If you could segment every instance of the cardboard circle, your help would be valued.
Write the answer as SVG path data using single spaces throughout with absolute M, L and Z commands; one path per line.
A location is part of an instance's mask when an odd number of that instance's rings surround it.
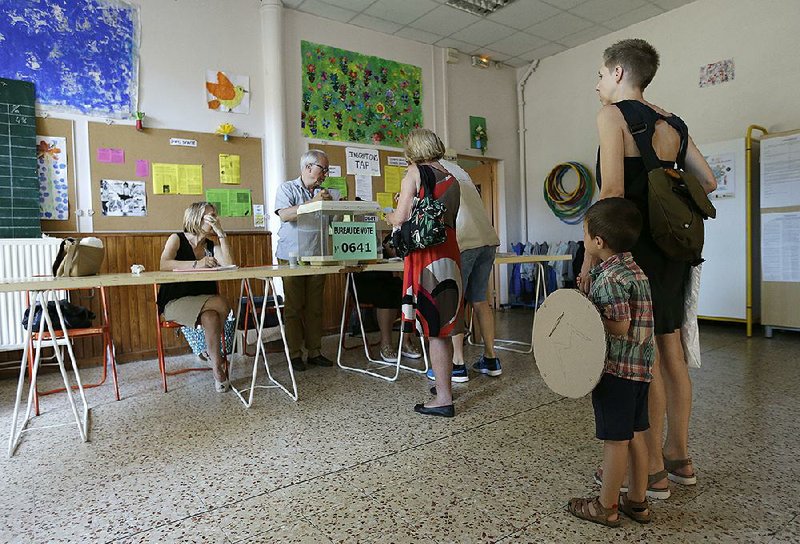
M 534 348 L 534 356 L 541 375 L 548 387 L 556 393 L 571 398 L 580 398 L 592 391 L 602 376 L 606 355 L 606 333 L 601 316 L 594 304 L 578 290 L 570 289 L 559 289 L 550 295 L 537 311 L 533 334 Z

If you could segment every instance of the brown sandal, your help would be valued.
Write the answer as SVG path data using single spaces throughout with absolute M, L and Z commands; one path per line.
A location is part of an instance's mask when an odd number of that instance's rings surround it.
M 692 466 L 692 458 L 680 459 L 675 459 L 671 460 L 664 457 L 663 460 L 665 469 L 668 473 L 668 479 L 682 485 L 695 485 L 697 482 L 697 478 L 693 469 L 692 473 L 688 476 L 676 472 L 683 468 Z
M 618 513 L 618 508 L 616 504 L 611 508 L 607 508 L 603 507 L 599 500 L 599 496 L 592 498 L 574 498 L 569 501 L 568 506 L 569 512 L 578 518 L 610 527 L 618 527 L 621 523 L 619 516 L 613 521 L 608 519 L 609 516 Z M 595 512 L 593 515 L 592 508 Z
M 631 519 L 639 523 L 645 524 L 651 522 L 651 513 L 646 497 L 644 501 L 640 502 L 633 501 L 628 498 L 627 493 L 621 493 L 619 501 L 619 510 Z

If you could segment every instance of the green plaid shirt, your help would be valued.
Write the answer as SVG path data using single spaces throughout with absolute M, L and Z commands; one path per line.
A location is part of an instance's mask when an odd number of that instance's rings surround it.
M 589 298 L 597 307 L 604 318 L 615 321 L 631 320 L 630 328 L 625 336 L 617 336 L 607 335 L 607 355 L 604 372 L 620 378 L 636 381 L 648 382 L 652 380 L 652 369 L 655 358 L 653 309 L 649 283 L 646 276 L 634 260 L 630 252 L 626 252 L 613 255 L 590 271 L 592 281 Z

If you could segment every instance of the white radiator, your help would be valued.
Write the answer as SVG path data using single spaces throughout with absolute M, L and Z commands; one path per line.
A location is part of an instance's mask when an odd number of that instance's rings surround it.
M 20 279 L 38 275 L 52 275 L 52 265 L 56 257 L 62 239 L 46 237 L 39 239 L 0 239 L 0 281 L 12 279 Z M 23 291 L 12 293 L 0 293 L 0 351 L 18 350 L 24 348 L 24 338 L 25 332 L 21 324 L 26 306 L 26 295 Z

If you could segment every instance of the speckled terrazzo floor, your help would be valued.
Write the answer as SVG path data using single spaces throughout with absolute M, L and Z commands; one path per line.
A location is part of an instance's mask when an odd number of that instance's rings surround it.
M 496 542 L 797 542 L 800 537 L 797 421 L 800 417 L 800 334 L 783 333 L 770 340 L 745 337 L 742 328 L 706 324 L 702 329 L 704 367 L 692 373 L 695 385 L 692 445 L 700 483 L 694 488 L 674 487 L 672 499 L 654 503 L 655 524 L 643 527 L 626 520 L 620 529 L 608 529 L 573 519 L 564 509 L 568 497 L 596 492 L 589 477 L 601 458 L 601 444 L 594 439 L 590 399 L 564 400 L 546 389 L 530 356 L 502 353 L 504 375 L 495 379 L 473 375 L 469 383 L 456 386 L 456 419 L 427 418 L 411 412 L 411 406 L 427 397 L 428 380 L 405 372 L 395 384 L 336 369 L 314 368 L 298 375 L 300 399 L 297 403 L 274 391 L 258 390 L 253 408 L 245 410 L 234 394 L 214 394 L 208 372 L 172 377 L 170 393 L 161 394 L 156 361 L 120 365 L 123 401 L 113 402 L 110 387 L 86 391 L 92 408 L 90 442 L 81 443 L 73 426 L 27 433 L 13 459 L 0 458 L 0 542 L 350 542 L 439 543 Z M 497 314 L 501 336 L 525 336 L 531 314 L 516 310 Z M 46 397 L 37 426 L 61 421 L 70 416 L 64 396 Z M 7 438 L 15 380 L 0 381 L 0 428 Z M 324 351 L 332 357 L 336 339 L 325 340 Z M 89 369 L 83 377 L 90 380 L 98 369 Z M 467 348 L 472 359 L 478 348 Z

